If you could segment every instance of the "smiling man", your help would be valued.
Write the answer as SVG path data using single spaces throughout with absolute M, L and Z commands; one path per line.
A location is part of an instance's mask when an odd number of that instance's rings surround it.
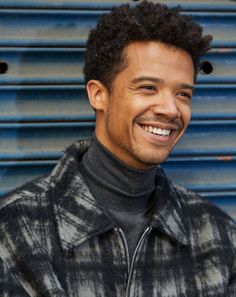
M 112 82 L 112 89 L 109 93 L 107 89 L 99 80 L 89 80 L 87 86 L 89 96 L 91 104 L 96 111 L 96 137 L 107 149 L 128 165 L 134 168 L 146 169 L 163 162 L 168 156 L 171 150 L 185 131 L 189 122 L 191 113 L 190 104 L 193 90 L 194 78 L 194 66 L 190 55 L 181 49 L 165 44 L 160 41 L 134 41 L 125 47 L 123 54 L 127 64 L 125 68 L 115 76 Z
M 178 9 L 169 9 L 163 5 L 144 1 L 136 6 L 123 5 L 102 16 L 96 28 L 90 32 L 84 70 L 89 100 L 96 113 L 96 126 L 93 139 L 78 142 L 69 147 L 53 172 L 16 190 L 0 202 L 0 297 L 25 297 L 29 296 L 60 297 L 217 297 L 236 296 L 236 264 L 235 260 L 236 228 L 234 221 L 226 214 L 196 194 L 172 183 L 159 166 L 168 156 L 187 128 L 191 115 L 191 99 L 201 56 L 210 48 L 211 36 L 202 36 L 202 28 L 186 16 L 181 15 Z

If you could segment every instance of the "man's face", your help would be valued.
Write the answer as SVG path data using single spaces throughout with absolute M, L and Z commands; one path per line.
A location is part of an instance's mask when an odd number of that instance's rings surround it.
M 96 129 L 95 133 L 99 141 L 109 150 L 121 160 L 131 167 L 142 169 L 148 168 L 156 164 L 162 163 L 167 157 L 186 129 L 190 120 L 191 114 L 190 103 L 193 89 L 194 79 L 194 70 L 192 60 L 189 54 L 182 50 L 157 42 L 134 42 L 126 47 L 125 52 L 127 63 L 127 67 L 118 74 L 115 78 L 112 85 L 112 91 L 108 93 L 102 109 L 97 111 Z

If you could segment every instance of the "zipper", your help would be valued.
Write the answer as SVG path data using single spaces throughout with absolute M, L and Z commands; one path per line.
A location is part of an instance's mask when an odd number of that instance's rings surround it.
M 126 297 L 129 297 L 130 293 L 131 282 L 134 268 L 134 264 L 136 259 L 137 253 L 141 245 L 144 241 L 144 240 L 146 237 L 149 232 L 150 234 L 151 227 L 148 227 L 143 233 L 135 249 L 132 260 L 129 273 L 128 282 L 126 292 Z
M 115 228 L 115 230 L 116 230 L 118 234 L 121 239 L 125 249 L 125 253 L 127 260 L 127 266 L 128 274 L 129 276 L 130 268 L 130 262 L 129 251 L 127 241 L 124 234 L 123 230 L 120 228 Z
M 127 259 L 128 271 L 128 281 L 126 291 L 126 297 L 129 297 L 130 293 L 130 289 L 133 272 L 134 268 L 134 264 L 136 259 L 137 253 L 140 247 L 147 235 L 151 230 L 151 227 L 148 227 L 143 233 L 135 249 L 132 259 L 131 266 L 130 263 L 129 251 L 128 248 L 127 241 L 124 234 L 123 230 L 120 228 L 118 228 L 116 229 L 121 238 L 124 245 Z

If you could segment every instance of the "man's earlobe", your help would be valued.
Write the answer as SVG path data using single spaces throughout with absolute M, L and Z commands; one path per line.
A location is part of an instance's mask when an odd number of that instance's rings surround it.
M 108 93 L 106 88 L 100 81 L 96 80 L 90 80 L 87 84 L 86 88 L 87 90 L 88 97 L 91 105 L 95 110 L 102 110 L 106 109 Z

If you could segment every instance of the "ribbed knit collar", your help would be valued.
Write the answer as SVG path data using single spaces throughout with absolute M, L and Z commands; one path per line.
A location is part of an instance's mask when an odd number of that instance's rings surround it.
M 95 136 L 94 136 L 92 144 L 82 159 L 81 164 L 83 170 L 87 176 L 87 180 L 90 179 L 90 185 L 92 183 L 99 192 L 99 202 L 106 207 L 111 209 L 136 212 L 142 211 L 147 207 L 149 198 L 155 187 L 156 166 L 146 170 L 135 169 L 128 166 L 109 151 L 99 142 Z M 94 189 L 90 189 L 92 193 Z

